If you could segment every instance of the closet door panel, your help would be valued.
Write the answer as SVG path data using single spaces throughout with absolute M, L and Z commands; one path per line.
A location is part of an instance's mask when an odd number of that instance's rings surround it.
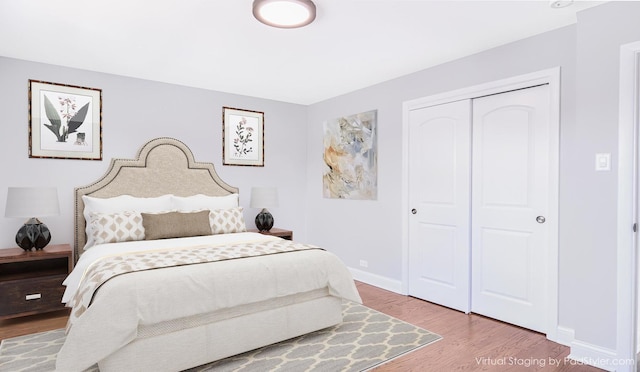
M 409 136 L 410 140 L 410 184 L 409 197 L 412 210 L 409 227 L 409 294 L 420 298 L 465 312 L 469 312 L 469 268 L 470 254 L 469 250 L 470 224 L 470 151 L 471 147 L 470 126 L 470 100 L 465 100 L 441 105 L 417 109 L 410 112 Z
M 549 169 L 549 89 L 546 85 L 473 99 L 472 212 L 472 311 L 540 332 L 546 331 L 547 293 L 548 232 L 544 217 L 548 209 Z

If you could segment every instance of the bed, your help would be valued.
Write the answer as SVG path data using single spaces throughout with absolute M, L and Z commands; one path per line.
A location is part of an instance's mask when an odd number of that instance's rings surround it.
M 145 144 L 134 159 L 113 159 L 105 175 L 94 183 L 75 189 L 75 233 L 74 256 L 77 265 L 65 282 L 67 288 L 63 301 L 72 308 L 65 342 L 57 356 L 56 367 L 59 371 L 82 371 L 97 363 L 101 372 L 131 370 L 180 371 L 334 325 L 342 321 L 342 300 L 361 302 L 350 273 L 336 256 L 318 247 L 246 231 L 238 196 L 238 189 L 221 180 L 211 163 L 196 162 L 190 149 L 181 141 L 170 138 L 157 138 Z

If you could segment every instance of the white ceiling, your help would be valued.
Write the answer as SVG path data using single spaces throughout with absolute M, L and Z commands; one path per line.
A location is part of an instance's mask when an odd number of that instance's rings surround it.
M 578 1 L 566 8 L 552 9 L 547 1 L 440 1 L 418 0 L 314 0 L 319 11 L 315 23 L 300 29 L 276 29 L 261 24 L 252 17 L 252 0 L 0 0 L 0 56 L 15 58 L 258 97 L 303 104 L 310 104 L 510 42 L 571 24 L 576 22 L 576 12 L 604 2 Z

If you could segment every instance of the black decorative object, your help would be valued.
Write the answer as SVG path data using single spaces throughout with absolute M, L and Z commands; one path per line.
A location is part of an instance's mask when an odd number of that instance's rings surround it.
M 256 227 L 257 227 L 259 231 L 268 231 L 273 227 L 274 221 L 273 217 L 269 211 L 265 208 L 263 208 L 261 212 L 256 216 L 255 221 Z
M 9 187 L 7 193 L 7 199 L 5 211 L 5 217 L 12 218 L 29 218 L 18 231 L 15 240 L 18 246 L 27 251 L 34 248 L 37 250 L 43 249 L 51 240 L 51 234 L 47 226 L 36 217 L 59 215 L 59 206 L 57 190 L 55 187 Z
M 36 250 L 42 249 L 51 241 L 51 235 L 47 226 L 36 218 L 31 218 L 19 229 L 16 235 L 16 242 L 23 250 L 31 250 L 32 248 L 36 248 Z
M 261 208 L 261 212 L 256 216 L 255 221 L 256 226 L 259 231 L 269 231 L 273 226 L 275 220 L 267 208 L 273 208 L 278 207 L 278 198 L 277 189 L 274 187 L 252 187 L 250 205 L 253 208 Z

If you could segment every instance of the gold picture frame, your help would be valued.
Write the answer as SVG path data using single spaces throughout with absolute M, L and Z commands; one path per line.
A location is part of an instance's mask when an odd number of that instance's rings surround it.
M 29 79 L 29 158 L 46 158 L 92 160 L 102 160 L 102 93 L 101 89 L 54 83 Z
M 223 107 L 223 165 L 250 166 L 256 166 L 260 167 L 264 166 L 264 112 L 227 107 Z

